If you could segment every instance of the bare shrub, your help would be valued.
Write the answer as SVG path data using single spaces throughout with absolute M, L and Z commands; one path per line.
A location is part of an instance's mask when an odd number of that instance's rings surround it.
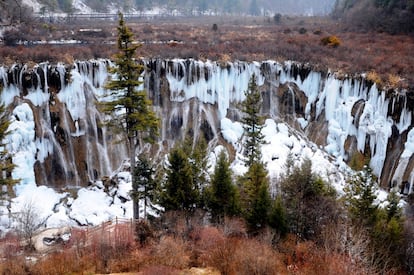
M 145 245 L 146 244 L 154 237 L 154 233 L 150 223 L 144 220 L 139 220 L 141 221 L 136 222 L 135 227 L 135 233 L 137 240 L 141 245 Z
M 208 263 L 209 254 L 217 245 L 221 245 L 225 240 L 224 234 L 215 227 L 205 227 L 194 230 L 190 236 L 193 241 L 191 249 L 191 266 L 208 266 L 207 261 Z
M 245 222 L 242 219 L 238 218 L 229 217 L 225 217 L 225 218 L 223 226 L 223 232 L 225 236 L 230 237 L 247 237 L 247 230 Z
M 92 259 L 85 254 L 83 257 L 79 258 L 74 250 L 67 250 L 51 254 L 34 265 L 30 267 L 30 274 L 36 275 L 51 274 L 66 274 L 86 272 L 88 271 L 91 272 L 95 270 Z
M 130 251 L 120 258 L 119 257 L 113 258 L 111 258 L 108 262 L 108 270 L 113 273 L 130 272 L 140 270 L 142 266 L 144 266 L 149 260 L 147 253 L 141 249 L 137 249 Z
M 12 257 L 0 262 L 0 274 L 16 275 L 27 274 L 28 268 L 26 264 L 25 257 L 23 256 L 20 256 L 16 257 Z
M 16 229 L 19 233 L 24 239 L 26 243 L 26 248 L 30 250 L 34 249 L 33 237 L 37 230 L 41 228 L 45 221 L 40 217 L 38 210 L 34 206 L 33 202 L 26 202 L 20 211 L 20 212 L 13 214 L 13 218 L 16 224 Z
M 189 256 L 186 252 L 186 245 L 181 239 L 168 236 L 161 238 L 159 244 L 155 245 L 152 255 L 153 263 L 157 265 L 173 267 L 178 269 L 182 269 L 187 267 L 189 262 Z
M 221 274 L 226 275 L 236 274 L 237 267 L 236 266 L 236 253 L 237 249 L 240 249 L 239 244 L 239 240 L 235 238 L 230 238 L 217 243 L 217 245 L 203 255 L 204 260 L 207 265 L 217 269 Z
M 279 274 L 285 270 L 285 268 L 281 259 L 270 246 L 266 245 L 254 240 L 244 239 L 239 245 L 240 248 L 235 251 L 236 266 L 237 274 L 243 275 L 244 274 L 248 275 L 251 274 Z

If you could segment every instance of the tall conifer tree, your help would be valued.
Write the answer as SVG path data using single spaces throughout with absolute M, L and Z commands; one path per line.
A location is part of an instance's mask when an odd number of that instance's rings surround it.
M 269 184 L 268 173 L 262 162 L 254 162 L 249 168 L 249 169 L 242 177 L 242 204 L 244 216 L 249 226 L 251 232 L 255 234 L 259 230 L 264 228 L 268 224 L 268 220 L 271 204 L 271 200 L 269 192 Z
M 108 125 L 117 128 L 121 128 L 127 136 L 129 149 L 131 168 L 131 172 L 135 167 L 135 162 L 136 150 L 138 146 L 142 146 L 144 142 L 153 142 L 158 133 L 159 120 L 151 107 L 151 103 L 147 98 L 145 91 L 138 91 L 137 87 L 143 83 L 139 79 L 144 67 L 135 60 L 137 45 L 133 45 L 133 35 L 130 29 L 126 25 L 122 13 L 119 13 L 118 38 L 117 44 L 119 52 L 115 56 L 115 66 L 109 70 L 114 74 L 114 78 L 107 83 L 106 88 L 112 91 L 111 95 L 114 100 L 108 101 L 103 103 L 104 111 L 108 114 L 112 115 Z M 134 219 L 139 219 L 139 202 L 134 198 L 133 207 Z M 134 194 L 138 190 L 132 190 L 132 198 L 139 197 Z M 132 182 L 135 182 L 134 177 L 134 173 L 132 173 Z
M 178 211 L 184 211 L 187 216 L 196 208 L 199 198 L 199 192 L 194 179 L 192 168 L 187 155 L 185 153 L 182 148 L 174 148 L 170 153 L 168 160 L 169 162 L 167 169 L 167 176 L 163 192 L 161 195 L 160 202 L 167 212 L 169 210 Z
M 227 159 L 227 157 L 224 151 L 222 151 L 219 156 L 217 163 L 215 167 L 214 174 L 212 175 L 211 184 L 207 190 L 207 207 L 211 212 L 212 218 L 214 222 L 221 223 L 225 216 L 230 216 L 238 214 L 239 210 L 239 199 L 236 187 L 233 185 L 232 180 L 230 165 Z
M 245 154 L 245 164 L 249 170 L 241 177 L 242 191 L 242 205 L 245 218 L 249 225 L 251 231 L 255 233 L 266 226 L 268 222 L 268 214 L 271 203 L 270 195 L 268 190 L 269 184 L 268 173 L 262 160 L 261 149 L 261 145 L 264 144 L 264 135 L 261 133 L 264 125 L 264 118 L 260 115 L 261 103 L 261 95 L 257 85 L 257 78 L 254 74 L 249 81 L 248 89 L 245 93 L 246 98 L 242 103 L 242 110 L 244 114 L 242 120 L 245 138 L 244 146 Z
M 264 124 L 264 118 L 260 115 L 261 101 L 261 95 L 257 85 L 257 80 L 254 74 L 249 81 L 248 89 L 245 93 L 246 98 L 242 103 L 242 110 L 245 115 L 242 119 L 245 137 L 244 147 L 246 156 L 245 165 L 249 167 L 255 162 L 261 161 L 261 145 L 264 144 L 264 134 L 263 136 L 262 131 Z

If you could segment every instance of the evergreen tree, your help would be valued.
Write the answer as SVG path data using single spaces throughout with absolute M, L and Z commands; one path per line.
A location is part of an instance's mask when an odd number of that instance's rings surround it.
M 390 193 L 387 199 L 389 204 L 385 209 L 379 208 L 377 209 L 376 220 L 373 230 L 371 232 L 371 242 L 370 248 L 376 260 L 376 265 L 382 268 L 394 267 L 398 268 L 402 266 L 404 257 L 404 220 L 401 215 L 401 210 L 398 204 L 398 200 L 396 194 Z
M 113 100 L 102 103 L 104 112 L 113 116 L 106 124 L 114 128 L 120 128 L 127 136 L 130 156 L 131 170 L 135 169 L 135 164 L 136 148 L 143 145 L 143 142 L 153 142 L 158 132 L 158 119 L 151 108 L 151 103 L 147 98 L 145 91 L 138 91 L 137 87 L 143 83 L 139 79 L 144 67 L 136 62 L 134 57 L 136 52 L 137 46 L 133 44 L 132 33 L 125 23 L 122 13 L 119 13 L 118 38 L 117 42 L 119 53 L 115 55 L 115 67 L 110 68 L 110 72 L 114 73 L 114 78 L 106 84 L 106 88 L 112 91 L 111 95 Z M 139 202 L 134 200 L 133 205 L 134 220 L 139 218 Z M 132 174 L 132 182 L 135 182 L 133 172 Z
M 269 215 L 269 226 L 276 230 L 276 231 L 280 233 L 281 236 L 284 236 L 288 231 L 288 225 L 286 213 L 286 210 L 283 204 L 283 202 L 281 196 L 277 196 L 275 200 L 273 201 L 271 209 Z
M 363 170 L 359 172 L 348 180 L 348 184 L 345 189 L 346 195 L 345 196 L 351 223 L 351 228 L 355 230 L 365 230 L 369 238 L 363 257 L 373 268 L 379 272 L 393 268 L 397 268 L 401 267 L 404 253 L 403 246 L 404 241 L 403 230 L 403 221 L 402 212 L 399 203 L 399 196 L 392 191 L 388 196 L 388 204 L 385 208 L 381 208 L 375 203 L 376 197 L 376 183 L 369 167 L 365 166 Z
M 314 239 L 318 237 L 325 224 L 327 224 L 337 218 L 336 192 L 317 175 L 312 172 L 312 163 L 310 159 L 305 159 L 301 165 L 291 167 L 293 161 L 288 157 L 286 166 L 289 173 L 281 177 L 281 194 L 286 211 L 289 231 L 304 239 Z
M 352 223 L 355 224 L 366 227 L 371 227 L 375 224 L 376 220 L 378 206 L 374 204 L 375 200 L 377 197 L 375 193 L 376 189 L 376 185 L 370 168 L 366 165 L 363 170 L 357 173 L 348 180 L 348 184 L 345 188 L 346 196 L 346 200 Z
M 208 176 L 207 149 L 208 145 L 204 137 L 201 135 L 195 143 L 191 137 L 187 137 L 183 144 L 183 148 L 185 155 L 189 156 L 189 160 L 192 172 L 194 183 L 199 191 L 203 190 L 207 186 L 208 180 Z M 201 204 L 204 202 L 200 199 L 199 203 Z M 198 206 L 203 207 L 203 204 Z
M 184 211 L 187 215 L 195 209 L 199 199 L 199 191 L 194 181 L 192 169 L 187 156 L 184 152 L 182 148 L 173 148 L 169 155 L 166 180 L 160 200 L 160 204 L 164 207 L 166 211 L 173 210 Z
M 242 178 L 242 210 L 251 232 L 255 233 L 266 226 L 268 222 L 268 216 L 271 203 L 270 195 L 268 190 L 269 188 L 269 183 L 268 174 L 262 162 L 254 162 L 249 168 Z
M 218 160 L 215 167 L 214 174 L 212 175 L 211 184 L 207 190 L 207 201 L 206 203 L 208 208 L 211 212 L 212 220 L 217 223 L 222 223 L 224 216 L 230 216 L 237 215 L 239 211 L 239 206 L 238 195 L 237 191 L 236 186 L 233 185 L 231 171 L 229 162 L 226 155 L 224 151 L 222 151 L 219 156 Z
M 151 201 L 154 199 L 156 190 L 156 183 L 154 179 L 155 170 L 150 161 L 145 155 L 141 154 L 139 157 L 134 170 L 134 180 L 132 190 L 135 190 L 132 192 L 132 196 L 134 199 L 134 201 L 144 200 L 144 220 L 147 216 L 147 212 L 148 200 Z
M 260 116 L 261 100 L 261 95 L 258 89 L 256 81 L 256 77 L 254 74 L 249 81 L 248 89 L 245 93 L 246 99 L 242 102 L 241 109 L 245 114 L 242 120 L 244 130 L 245 138 L 244 146 L 246 159 L 244 164 L 249 167 L 255 162 L 261 161 L 261 145 L 264 144 L 264 136 L 262 133 L 262 129 L 264 125 L 264 118 Z
M 11 157 L 5 147 L 7 145 L 4 143 L 5 137 L 9 134 L 8 129 L 10 124 L 8 115 L 5 108 L 4 104 L 0 104 L 0 189 L 0 194 L 2 198 L 6 194 L 12 192 L 12 186 L 19 181 L 12 179 L 11 174 L 15 166 L 11 161 Z

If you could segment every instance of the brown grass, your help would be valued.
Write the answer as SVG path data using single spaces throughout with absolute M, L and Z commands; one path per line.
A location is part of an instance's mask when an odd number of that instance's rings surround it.
M 384 80 L 389 80 L 388 75 L 394 76 L 388 83 L 400 87 L 414 87 L 414 56 L 412 52 L 414 45 L 414 37 L 409 35 L 393 35 L 385 33 L 350 31 L 336 22 L 319 18 L 283 18 L 282 23 L 276 25 L 268 18 L 231 18 L 208 17 L 193 19 L 174 19 L 170 22 L 163 20 L 128 22 L 137 39 L 142 45 L 138 51 L 140 56 L 166 58 L 183 58 L 208 59 L 220 61 L 243 60 L 293 60 L 313 64 L 316 68 L 340 70 L 350 74 L 374 71 Z M 103 29 L 102 35 L 81 34 L 77 31 L 81 28 L 93 28 L 93 20 L 85 24 L 57 25 L 45 36 L 43 28 L 30 28 L 30 39 L 39 39 L 43 36 L 55 39 L 80 39 L 86 43 L 81 45 L 53 46 L 54 45 L 5 47 L 0 47 L 0 54 L 3 58 L 2 62 L 18 61 L 25 62 L 32 60 L 36 62 L 45 61 L 55 62 L 64 60 L 69 63 L 72 59 L 109 58 L 114 54 L 116 45 L 107 43 L 116 41 L 116 22 L 99 23 L 99 28 Z M 335 37 L 337 47 L 326 47 L 321 42 L 322 37 Z M 213 23 L 217 25 L 217 31 L 212 30 Z

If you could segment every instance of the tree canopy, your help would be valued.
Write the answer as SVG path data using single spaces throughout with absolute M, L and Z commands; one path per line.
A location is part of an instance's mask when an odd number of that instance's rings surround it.
M 225 152 L 222 150 L 218 157 L 218 158 L 211 181 L 210 185 L 206 192 L 207 192 L 207 206 L 211 213 L 213 222 L 222 223 L 224 216 L 231 216 L 235 215 L 239 213 L 239 196 L 236 187 L 232 181 L 232 174 L 228 160 Z
M 167 211 L 171 210 L 176 211 L 183 211 L 189 213 L 195 209 L 199 200 L 199 190 L 194 180 L 193 171 L 187 155 L 185 153 L 182 148 L 176 147 L 170 152 L 168 160 L 166 180 L 163 188 L 163 192 L 160 199 L 160 203 L 165 209 Z
M 246 97 L 241 105 L 241 109 L 244 114 L 242 120 L 244 131 L 245 138 L 244 145 L 244 153 L 246 157 L 245 164 L 246 166 L 250 167 L 253 163 L 261 161 L 261 145 L 264 144 L 264 134 L 263 136 L 262 131 L 264 124 L 264 118 L 260 115 L 261 103 L 261 95 L 257 85 L 257 78 L 254 74 L 249 81 L 248 90 L 244 92 Z
M 138 90 L 138 86 L 142 84 L 140 77 L 144 69 L 143 65 L 139 64 L 135 57 L 138 46 L 134 44 L 132 31 L 127 27 L 122 13 L 119 13 L 118 37 L 117 44 L 119 52 L 115 56 L 114 60 L 115 66 L 108 69 L 113 73 L 113 78 L 106 84 L 106 88 L 111 91 L 111 100 L 102 103 L 103 111 L 110 116 L 106 122 L 108 126 L 122 130 L 126 134 L 129 147 L 131 170 L 135 168 L 135 164 L 136 150 L 137 146 L 143 146 L 143 142 L 153 142 L 158 134 L 159 121 L 155 113 L 152 109 L 151 103 L 147 98 L 146 92 L 142 90 Z M 139 219 L 138 202 L 134 201 L 134 218 Z M 134 175 L 132 174 L 133 183 L 134 181 Z

